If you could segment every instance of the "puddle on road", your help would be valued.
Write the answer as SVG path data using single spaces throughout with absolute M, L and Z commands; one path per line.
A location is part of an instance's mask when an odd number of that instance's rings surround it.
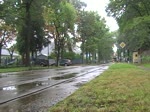
M 16 90 L 16 87 L 14 86 L 11 86 L 7 87 L 3 87 L 2 90 L 5 91 L 11 91 Z
M 72 74 L 61 75 L 63 76 L 52 77 L 51 79 L 58 80 L 68 79 L 76 76 L 78 73 L 70 73 Z
M 8 77 L 8 74 L 2 74 L 4 73 L 0 74 L 0 78 Z
M 58 74 L 62 74 L 60 75 L 67 73 L 65 72 L 58 72 Z
M 0 93 L 3 91 L 17 91 L 18 93 L 22 93 L 32 89 L 34 88 L 38 88 L 43 86 L 47 86 L 51 84 L 53 82 L 49 79 L 42 81 L 37 81 L 29 83 L 22 84 L 18 85 L 14 85 L 2 87 L 0 89 Z M 52 77 L 51 79 L 55 80 L 59 80 L 68 79 L 76 76 L 77 73 L 70 73 L 72 74 L 61 75 L 63 76 Z
M 14 91 L 14 90 L 18 92 L 19 93 L 21 93 L 29 90 L 37 87 L 40 87 L 49 85 L 51 83 L 48 81 L 37 81 L 35 82 L 29 83 L 18 85 L 8 86 L 0 88 L 0 91 Z

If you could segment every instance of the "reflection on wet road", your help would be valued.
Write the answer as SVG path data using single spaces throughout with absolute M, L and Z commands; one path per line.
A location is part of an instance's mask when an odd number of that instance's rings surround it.
M 108 64 L 103 66 L 74 66 L 66 67 L 59 69 L 51 69 L 39 71 L 33 71 L 20 73 L 6 74 L 0 74 L 0 104 L 1 102 L 0 108 L 0 112 L 43 112 L 43 111 L 47 112 L 48 107 L 49 107 L 55 104 L 71 94 L 82 85 L 88 81 L 89 81 L 97 76 L 101 73 L 108 68 Z

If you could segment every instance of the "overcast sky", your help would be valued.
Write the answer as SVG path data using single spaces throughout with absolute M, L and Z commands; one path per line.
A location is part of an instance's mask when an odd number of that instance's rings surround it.
M 110 31 L 114 31 L 118 29 L 118 27 L 117 23 L 114 18 L 110 17 L 108 17 L 106 11 L 105 13 L 105 8 L 109 2 L 109 0 L 80 0 L 86 3 L 87 4 L 87 8 L 86 6 L 85 10 L 97 11 L 100 16 L 105 18 L 107 26 L 110 28 Z

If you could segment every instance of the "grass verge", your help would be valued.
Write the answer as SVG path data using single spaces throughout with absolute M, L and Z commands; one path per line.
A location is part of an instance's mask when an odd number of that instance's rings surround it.
M 14 72 L 18 72 L 31 70 L 35 70 L 44 69 L 48 69 L 48 67 L 44 67 L 36 66 L 38 67 L 33 66 L 35 67 L 10 67 L 0 68 L 0 73 Z
M 117 63 L 119 64 L 114 64 L 106 71 L 101 75 L 95 79 L 88 83 L 83 86 L 70 96 L 56 105 L 50 108 L 49 112 L 150 112 L 150 72 L 148 72 L 144 70 L 142 70 L 135 66 L 130 64 L 125 64 Z
M 141 66 L 143 66 L 147 68 L 150 68 L 150 63 L 146 63 Z

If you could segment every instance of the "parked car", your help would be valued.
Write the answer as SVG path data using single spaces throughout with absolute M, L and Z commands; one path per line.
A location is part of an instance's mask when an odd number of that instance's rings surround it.
M 72 63 L 70 59 L 61 59 L 59 62 L 60 65 L 63 66 L 67 66 L 72 65 Z
M 52 66 L 56 65 L 56 61 L 53 59 L 49 59 L 49 65 Z
M 36 65 L 44 66 L 48 66 L 49 63 L 48 60 L 42 59 L 36 59 L 34 63 Z
M 5 65 L 14 65 L 16 62 L 16 60 L 13 60 L 9 62 Z

